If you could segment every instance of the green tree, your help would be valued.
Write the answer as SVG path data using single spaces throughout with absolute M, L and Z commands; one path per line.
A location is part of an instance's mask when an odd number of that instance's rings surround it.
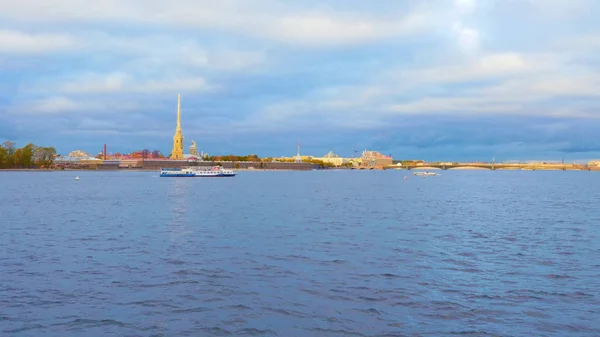
M 18 165 L 22 168 L 32 168 L 33 166 L 33 157 L 34 153 L 35 145 L 31 143 L 30 143 L 21 149 L 21 157 L 20 157 Z
M 12 159 L 12 168 L 22 168 L 21 164 L 23 155 L 23 150 L 20 148 L 16 148 Z
M 56 151 L 54 147 L 35 147 L 33 154 L 33 161 L 35 166 L 39 168 L 47 168 L 51 167 L 54 162 L 54 158 L 56 157 Z
M 0 169 L 15 168 L 32 168 L 47 167 L 51 166 L 56 155 L 56 150 L 52 147 L 39 147 L 31 143 L 28 144 L 22 148 L 17 148 L 13 142 L 8 141 L 0 145 Z
M 4 150 L 3 168 L 14 168 L 14 163 L 15 165 L 14 158 L 15 152 L 16 150 L 15 143 L 11 141 L 6 141 L 1 146 Z
M 0 169 L 7 168 L 8 166 L 8 160 L 9 156 L 8 154 L 8 150 L 4 148 L 5 147 L 0 145 Z

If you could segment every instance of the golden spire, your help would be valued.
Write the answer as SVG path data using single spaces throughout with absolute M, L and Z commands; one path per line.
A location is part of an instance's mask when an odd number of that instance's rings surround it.
M 180 98 L 180 94 L 178 94 L 177 120 L 177 125 L 173 139 L 173 149 L 171 155 L 171 159 L 179 160 L 184 159 L 184 138 L 181 131 L 181 119 Z
M 181 123 L 180 102 L 180 94 L 178 94 L 178 99 L 177 116 L 177 127 L 179 128 L 181 127 Z

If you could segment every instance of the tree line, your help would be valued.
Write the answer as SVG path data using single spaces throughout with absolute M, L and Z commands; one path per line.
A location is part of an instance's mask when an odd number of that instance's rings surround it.
M 7 141 L 0 145 L 0 169 L 20 169 L 43 168 L 48 168 L 52 166 L 56 155 L 56 151 L 54 147 L 41 147 L 34 144 L 30 143 L 21 148 L 17 148 L 14 142 L 10 141 Z

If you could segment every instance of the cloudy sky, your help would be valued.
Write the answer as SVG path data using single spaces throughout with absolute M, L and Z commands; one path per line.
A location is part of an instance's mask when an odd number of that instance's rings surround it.
M 0 140 L 13 139 L 20 147 L 28 142 L 55 146 L 62 154 L 78 148 L 96 154 L 106 142 L 111 152 L 148 148 L 170 153 L 175 125 L 178 92 L 182 95 L 182 124 L 187 147 L 192 139 L 208 154 L 257 154 L 261 156 L 294 155 L 299 141 L 304 154 L 322 155 L 331 150 L 348 157 L 356 150 L 372 149 L 401 158 L 452 160 L 505 160 L 525 159 L 586 160 L 600 156 L 600 0 L 301 0 L 180 0 L 176 1 L 140 0 L 0 0 Z

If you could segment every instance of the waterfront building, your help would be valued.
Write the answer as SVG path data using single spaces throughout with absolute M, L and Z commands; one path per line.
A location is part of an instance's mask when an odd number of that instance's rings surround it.
M 89 154 L 81 150 L 77 150 L 70 152 L 68 155 L 68 157 L 77 158 L 87 158 L 91 157 Z
M 369 167 L 381 167 L 388 166 L 393 164 L 393 160 L 392 156 L 387 156 L 380 153 L 376 151 L 372 151 L 364 150 L 362 154 L 361 160 L 362 166 Z
M 63 156 L 57 155 L 54 159 L 54 165 L 59 168 L 75 168 L 96 167 L 104 162 L 103 160 L 87 155 L 88 156 L 82 155 L 86 153 L 78 150 L 72 152 L 67 156 Z
M 355 166 L 356 166 L 361 162 L 361 158 L 343 158 L 331 151 L 330 151 L 322 157 L 317 157 L 313 159 L 318 160 L 319 160 L 325 163 L 331 164 L 335 166 L 340 166 L 351 163 Z
M 173 138 L 173 147 L 170 158 L 174 160 L 184 160 L 184 138 L 182 134 L 181 125 L 180 99 L 180 94 L 178 94 L 177 117 L 177 124 L 175 134 Z
M 291 157 L 287 157 L 283 156 L 279 158 L 273 158 L 273 162 L 303 162 L 320 161 L 324 163 L 331 164 L 334 166 L 343 166 L 351 164 L 353 166 L 359 166 L 363 158 L 353 158 L 341 157 L 331 151 L 330 152 L 321 157 L 306 155 L 299 155 L 299 151 L 296 156 Z

